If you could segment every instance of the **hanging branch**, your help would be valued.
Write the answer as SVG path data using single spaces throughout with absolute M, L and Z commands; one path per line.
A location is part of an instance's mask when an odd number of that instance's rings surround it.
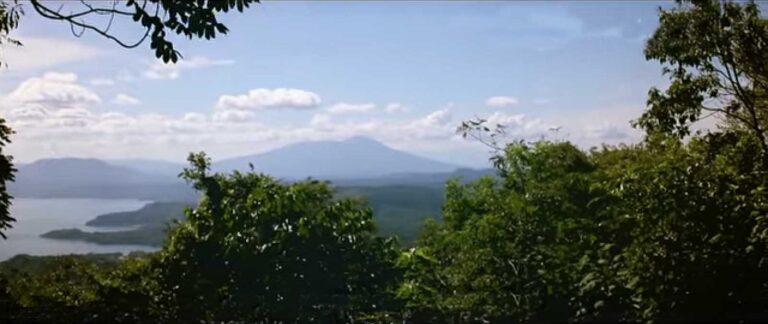
M 47 7 L 38 0 L 31 0 L 32 6 L 38 14 L 48 19 L 64 21 L 68 22 L 75 36 L 80 37 L 87 30 L 95 32 L 125 48 L 135 48 L 142 44 L 148 37 L 153 27 L 146 25 L 144 35 L 134 42 L 127 42 L 109 33 L 113 20 L 116 15 L 127 17 L 134 17 L 137 13 L 120 10 L 116 9 L 116 1 L 113 1 L 112 8 L 96 8 L 89 4 L 81 0 L 80 2 L 89 9 L 75 13 L 67 14 L 61 14 L 62 7 L 56 10 Z M 83 20 L 77 18 L 85 17 L 92 14 L 101 15 L 110 15 L 110 19 L 106 27 L 98 27 L 88 23 Z M 156 5 L 155 14 L 159 13 L 160 6 Z M 75 27 L 82 28 L 79 33 L 75 31 Z M 142 4 L 142 9 L 146 6 L 147 2 L 146 0 Z

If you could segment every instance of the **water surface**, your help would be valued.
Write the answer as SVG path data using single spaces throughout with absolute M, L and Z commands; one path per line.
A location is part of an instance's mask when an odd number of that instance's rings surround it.
M 147 201 L 127 199 L 58 199 L 14 198 L 10 216 L 16 218 L 16 222 L 12 223 L 13 227 L 5 232 L 8 238 L 4 240 L 0 239 L 0 261 L 8 259 L 17 254 L 44 255 L 51 255 L 81 253 L 110 253 L 117 252 L 126 253 L 132 251 L 154 251 L 155 247 L 136 245 L 100 245 L 92 243 L 64 240 L 58 240 L 43 238 L 39 235 L 52 230 L 68 228 L 77 228 L 87 231 L 96 231 L 119 230 L 124 228 L 87 227 L 85 223 L 99 215 L 114 212 L 137 210 L 145 205 Z

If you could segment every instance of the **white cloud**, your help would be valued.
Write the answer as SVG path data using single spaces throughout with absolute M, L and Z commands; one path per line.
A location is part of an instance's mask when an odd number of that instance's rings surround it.
M 243 122 L 251 120 L 254 116 L 254 112 L 243 110 L 220 110 L 213 113 L 212 117 L 213 121 L 224 122 Z
M 333 128 L 333 124 L 331 120 L 331 116 L 324 113 L 315 114 L 310 121 L 309 125 L 313 128 L 323 131 L 332 130 Z
M 22 42 L 24 46 L 15 46 L 3 45 L 2 60 L 7 63 L 10 70 L 23 70 L 47 68 L 73 62 L 84 61 L 88 61 L 105 53 L 105 52 L 97 48 L 85 45 L 84 42 L 80 42 L 58 38 L 34 37 L 27 37 L 21 36 L 16 38 Z
M 534 139 L 549 135 L 551 129 L 558 127 L 558 126 L 546 123 L 538 118 L 531 118 L 523 114 L 508 114 L 501 112 L 495 112 L 487 118 L 487 125 L 493 129 L 498 125 L 503 126 L 506 136 L 516 139 Z
M 449 109 L 448 108 L 442 109 L 431 113 L 419 121 L 424 124 L 422 125 L 429 126 L 444 126 L 448 124 L 452 120 L 452 116 Z
M 97 94 L 77 83 L 77 75 L 72 73 L 63 73 L 49 72 L 40 77 L 36 77 L 25 80 L 5 98 L 6 104 L 12 104 L 16 106 L 33 105 L 37 105 L 52 109 L 77 107 L 88 106 L 92 104 L 101 102 L 100 98 Z
M 112 99 L 112 103 L 117 104 L 115 105 L 126 106 L 137 105 L 141 103 L 139 99 L 126 94 L 120 93 L 119 93 Z
M 145 77 L 151 79 L 177 79 L 183 70 L 190 70 L 216 66 L 225 66 L 234 64 L 234 60 L 214 60 L 201 56 L 195 56 L 188 59 L 183 59 L 174 64 L 172 63 L 164 63 L 158 60 L 153 61 L 149 66 L 147 71 L 143 72 Z
M 49 114 L 48 110 L 41 107 L 28 107 L 23 106 L 19 107 L 15 107 L 10 109 L 6 112 L 8 120 L 15 121 L 37 121 L 44 120 Z
M 327 108 L 326 111 L 331 114 L 341 114 L 362 113 L 374 111 L 376 108 L 376 104 L 372 103 L 361 103 L 357 104 L 353 103 L 345 103 L 337 103 L 332 106 Z
M 470 118 L 469 113 L 451 105 L 412 117 L 408 115 L 386 116 L 371 114 L 348 116 L 333 114 L 325 109 L 318 109 L 311 119 L 303 122 L 285 119 L 261 120 L 260 118 L 276 118 L 270 114 L 259 115 L 253 110 L 275 107 L 318 107 L 321 100 L 318 95 L 304 90 L 288 89 L 257 89 L 228 100 L 222 100 L 208 111 L 189 111 L 181 114 L 104 111 L 90 108 L 100 101 L 97 95 L 79 83 L 76 74 L 48 73 L 43 76 L 26 80 L 2 100 L 4 104 L 10 98 L 19 104 L 0 106 L 9 123 L 17 132 L 9 149 L 20 161 L 53 156 L 87 156 L 103 158 L 136 157 L 175 159 L 181 161 L 188 152 L 205 150 L 217 158 L 260 152 L 293 142 L 315 140 L 336 140 L 358 135 L 373 137 L 396 148 L 432 154 L 441 154 L 445 157 L 460 153 L 484 154 L 482 148 L 472 151 L 478 144 L 465 141 L 455 133 L 459 121 Z M 632 110 L 622 109 L 608 110 L 590 113 L 581 112 L 548 116 L 546 120 L 523 114 L 511 114 L 500 111 L 486 114 L 485 118 L 491 126 L 498 124 L 504 125 L 509 139 L 535 140 L 544 137 L 551 138 L 555 135 L 549 129 L 563 125 L 562 135 L 585 147 L 601 142 L 632 141 L 637 137 L 621 126 L 621 120 L 627 121 Z M 367 111 L 369 106 L 348 104 L 342 111 Z M 593 120 L 608 120 L 605 125 L 593 125 Z M 622 137 L 622 133 L 631 134 L 628 138 Z
M 399 113 L 407 112 L 408 108 L 403 105 L 399 103 L 391 103 L 387 104 L 384 110 L 388 113 L 392 114 Z
M 247 93 L 242 95 L 224 95 L 219 98 L 217 103 L 216 108 L 222 110 L 234 109 L 245 110 L 250 109 L 255 110 L 277 108 L 286 108 L 305 109 L 317 107 L 321 102 L 321 98 L 316 94 L 309 91 L 298 89 L 283 88 L 271 89 L 260 88 L 251 90 Z
M 308 139 L 312 139 L 316 136 L 335 138 L 344 138 L 357 135 L 363 135 L 372 137 L 392 143 L 399 143 L 408 146 L 414 144 L 418 141 L 425 141 L 444 140 L 455 136 L 455 126 L 452 121 L 452 117 L 449 108 L 444 108 L 430 113 L 425 116 L 411 120 L 358 120 L 350 121 L 334 120 L 332 115 L 325 113 L 315 114 L 309 123 L 309 127 L 304 130 Z
M 204 114 L 191 112 L 193 113 L 187 113 L 183 116 L 182 120 L 189 122 L 198 123 L 206 122 L 207 118 Z
M 499 108 L 512 106 L 517 104 L 520 101 L 516 98 L 507 96 L 492 96 L 494 97 L 489 97 L 485 102 L 487 106 L 494 108 Z
M 86 119 L 92 117 L 93 115 L 89 110 L 82 108 L 64 108 L 66 109 L 61 109 L 53 112 L 53 116 L 64 119 Z

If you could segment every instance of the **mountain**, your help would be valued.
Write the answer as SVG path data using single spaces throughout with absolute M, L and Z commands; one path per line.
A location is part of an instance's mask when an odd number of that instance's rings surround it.
M 19 197 L 58 198 L 126 198 L 156 200 L 195 200 L 196 194 L 183 181 L 173 178 L 147 174 L 127 167 L 115 165 L 96 159 L 68 158 L 44 159 L 27 164 L 17 166 L 16 180 L 9 185 L 9 191 L 14 195 Z
M 112 165 L 125 167 L 150 175 L 176 178 L 187 165 L 185 164 L 160 160 L 140 159 L 116 159 L 114 160 L 106 160 L 106 162 Z
M 458 166 L 433 160 L 390 148 L 374 140 L 363 137 L 354 137 L 343 141 L 318 141 L 293 144 L 265 153 L 219 161 L 213 164 L 214 171 L 250 170 L 249 163 L 253 164 L 255 170 L 289 181 L 310 177 L 331 180 L 337 185 L 348 186 L 424 185 L 441 188 L 447 178 L 461 176 L 468 181 L 490 172 L 486 170 L 463 169 Z M 16 182 L 10 184 L 9 191 L 18 197 L 57 198 L 128 198 L 158 201 L 195 201 L 198 196 L 190 186 L 175 176 L 183 169 L 184 165 L 171 162 L 139 159 L 106 161 L 95 159 L 62 158 L 58 159 L 45 159 L 17 166 Z
M 156 182 L 154 177 L 126 167 L 113 165 L 101 160 L 95 159 L 69 158 L 62 158 L 58 159 L 43 159 L 27 164 L 19 165 L 16 179 L 17 183 L 56 185 L 61 184 L 71 186 L 97 186 L 116 183 L 127 184 L 147 183 Z
M 309 177 L 325 179 L 373 178 L 392 174 L 407 173 L 422 173 L 451 172 L 459 168 L 459 166 L 433 160 L 390 148 L 372 139 L 364 137 L 354 137 L 343 141 L 319 141 L 296 143 L 264 153 L 240 157 L 224 160 L 214 163 L 214 170 L 226 172 L 237 170 L 245 171 L 249 169 L 249 163 L 252 163 L 256 171 L 266 173 L 279 178 L 298 179 Z

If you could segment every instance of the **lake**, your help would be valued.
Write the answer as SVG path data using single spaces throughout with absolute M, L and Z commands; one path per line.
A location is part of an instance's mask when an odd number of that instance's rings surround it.
M 154 247 L 135 245 L 100 245 L 92 243 L 41 238 L 39 235 L 55 229 L 77 228 L 87 231 L 97 231 L 118 230 L 124 228 L 98 228 L 86 226 L 85 223 L 99 215 L 114 212 L 137 210 L 145 205 L 147 201 L 127 199 L 56 199 L 14 198 L 10 216 L 16 218 L 16 222 L 12 223 L 13 227 L 5 232 L 8 238 L 4 240 L 0 239 L 0 261 L 8 259 L 17 254 L 46 255 L 93 253 L 112 253 L 117 252 L 126 253 L 132 251 L 155 251 Z

